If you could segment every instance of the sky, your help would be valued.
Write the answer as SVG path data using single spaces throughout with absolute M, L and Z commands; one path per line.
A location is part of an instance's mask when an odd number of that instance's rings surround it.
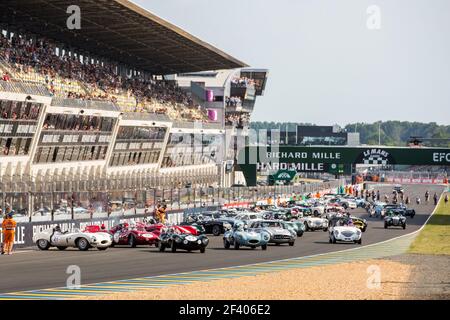
M 450 0 L 227 0 L 132 0 L 137 4 L 256 68 L 266 68 L 270 70 L 265 96 L 258 99 L 251 121 L 276 121 L 305 122 L 323 125 L 399 120 L 450 124 Z M 380 14 L 367 9 L 374 4 Z

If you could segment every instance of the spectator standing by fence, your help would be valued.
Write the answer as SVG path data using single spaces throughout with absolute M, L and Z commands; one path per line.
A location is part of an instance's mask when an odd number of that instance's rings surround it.
M 448 204 L 449 198 L 447 193 L 444 199 L 446 206 Z

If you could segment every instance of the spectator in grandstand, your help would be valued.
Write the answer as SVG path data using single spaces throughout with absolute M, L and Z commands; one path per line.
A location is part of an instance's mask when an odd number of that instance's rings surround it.
M 118 66 L 112 63 L 98 63 L 90 59 L 82 59 L 74 54 L 70 56 L 61 50 L 59 55 L 56 55 L 56 46 L 46 39 L 42 38 L 31 40 L 25 37 L 8 39 L 0 34 L 0 53 L 16 72 L 21 75 L 22 80 L 42 83 L 47 86 L 52 95 L 62 95 L 69 98 L 90 100 L 95 99 L 107 100 L 116 103 L 119 97 L 135 98 L 134 111 L 153 111 L 152 105 L 156 105 L 158 113 L 163 113 L 175 118 L 182 118 L 181 109 L 190 108 L 188 113 L 183 113 L 188 116 L 188 120 L 194 120 L 207 121 L 205 110 L 195 110 L 192 98 L 172 82 L 149 79 L 145 79 L 141 76 L 124 76 L 117 74 Z M 87 90 L 76 84 L 78 81 L 83 83 Z M 9 80 L 9 75 L 4 73 L 3 78 Z M 138 102 L 141 106 L 138 109 Z
M 11 80 L 11 79 L 8 73 L 6 72 L 4 72 L 2 78 L 3 81 L 7 81 L 7 82 Z

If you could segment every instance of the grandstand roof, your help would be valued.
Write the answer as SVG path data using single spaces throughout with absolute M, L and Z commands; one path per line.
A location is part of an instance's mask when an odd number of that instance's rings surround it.
M 0 0 L 0 22 L 5 24 L 56 40 L 69 46 L 141 69 L 159 75 L 212 70 L 239 68 L 247 65 L 220 50 L 162 19 L 128 0 L 80 0 L 75 2 L 71 0 Z M 68 14 L 66 9 L 75 3 L 81 8 L 81 30 L 68 30 L 67 25 Z

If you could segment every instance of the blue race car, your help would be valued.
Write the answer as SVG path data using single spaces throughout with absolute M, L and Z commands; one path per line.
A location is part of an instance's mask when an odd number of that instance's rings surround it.
M 232 245 L 237 250 L 241 247 L 245 246 L 254 249 L 259 246 L 260 246 L 262 250 L 267 250 L 267 245 L 270 240 L 270 234 L 264 231 L 259 232 L 255 231 L 249 231 L 244 228 L 244 223 L 239 221 L 235 223 L 231 230 L 226 231 L 223 238 L 224 248 L 229 249 Z

